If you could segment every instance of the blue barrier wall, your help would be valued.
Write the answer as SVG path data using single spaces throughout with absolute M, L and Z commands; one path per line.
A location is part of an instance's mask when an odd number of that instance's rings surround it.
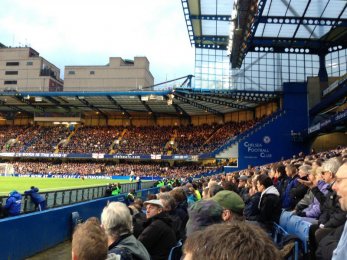
M 47 210 L 42 212 L 37 212 L 16 217 L 13 217 L 0 220 L 0 259 L 17 260 L 26 258 L 56 245 L 70 238 L 72 234 L 72 220 L 71 216 L 72 212 L 78 211 L 83 220 L 93 216 L 100 217 L 102 211 L 108 201 L 120 201 L 125 202 L 125 195 L 119 195 L 76 204 L 60 208 Z M 158 193 L 158 188 L 154 188 L 137 192 L 143 196 L 145 199 L 148 193 Z
M 289 158 L 300 152 L 306 153 L 308 150 L 308 145 L 301 142 L 297 142 L 293 141 L 292 132 L 297 133 L 308 127 L 308 115 L 307 92 L 306 83 L 284 83 L 283 111 L 286 112 L 274 120 L 263 126 L 252 133 L 246 138 L 239 142 L 238 153 L 238 167 L 226 167 L 226 172 L 239 170 L 247 168 L 250 165 L 262 165 L 274 162 L 279 161 L 283 158 Z

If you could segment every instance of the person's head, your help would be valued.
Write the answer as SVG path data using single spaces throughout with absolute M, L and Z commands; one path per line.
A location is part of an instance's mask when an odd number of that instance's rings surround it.
M 158 195 L 159 199 L 163 205 L 163 210 L 167 212 L 174 210 L 176 207 L 176 203 L 175 199 L 171 196 L 169 192 L 164 192 L 166 193 L 161 193 Z
M 241 188 L 245 187 L 247 182 L 248 178 L 246 175 L 242 175 L 237 179 L 239 180 L 238 187 Z
M 265 190 L 269 187 L 273 185 L 273 183 L 270 177 L 264 174 L 257 176 L 257 189 L 259 192 L 263 192 Z
M 333 190 L 335 190 L 339 199 L 340 206 L 342 210 L 347 211 L 347 163 L 344 163 L 338 170 L 336 174 L 336 178 L 335 182 L 333 186 Z
M 222 218 L 223 208 L 218 203 L 213 200 L 209 199 L 210 200 L 201 200 L 193 204 L 188 210 L 189 219 L 186 226 L 186 231 L 188 235 L 198 230 L 204 229 L 208 226 L 213 224 L 220 223 L 224 220 Z
M 147 219 L 151 218 L 159 214 L 164 211 L 164 206 L 160 200 L 156 199 L 152 200 L 151 200 L 144 202 L 144 204 L 146 208 L 146 215 Z
M 285 166 L 282 164 L 277 164 L 274 169 L 276 174 L 276 177 L 280 178 L 284 178 L 286 174 Z
M 72 240 L 72 260 L 103 260 L 107 258 L 108 248 L 107 237 L 104 230 L 102 228 L 97 222 L 93 221 L 86 221 L 86 222 L 78 225 L 75 230 Z
M 217 202 L 223 209 L 223 213 L 222 217 L 224 221 L 241 220 L 243 220 L 243 212 L 245 205 L 245 204 L 241 197 L 236 193 L 232 191 L 228 191 L 224 190 L 219 192 L 214 196 L 211 199 Z
M 174 189 L 170 191 L 170 195 L 174 198 L 177 204 L 179 204 L 186 201 L 187 199 L 186 193 L 185 193 L 184 189 L 180 187 L 178 187 L 174 188 Z
M 132 217 L 128 208 L 124 203 L 118 202 L 112 202 L 106 206 L 103 210 L 101 217 L 101 223 L 107 235 L 109 244 L 111 244 L 115 241 L 122 235 L 132 233 L 133 228 Z
M 337 171 L 341 165 L 341 163 L 338 158 L 334 157 L 329 159 L 322 164 L 322 176 L 323 180 L 327 183 L 332 183 L 335 179 L 335 175 L 337 172 Z
M 286 175 L 289 177 L 291 177 L 295 175 L 297 170 L 295 166 L 292 164 L 288 164 L 285 168 Z
M 209 189 L 209 196 L 210 198 L 217 194 L 220 191 L 224 190 L 223 187 L 217 184 L 213 184 L 215 185 L 211 185 Z
M 233 223 L 211 225 L 204 230 L 198 231 L 189 236 L 186 241 L 183 248 L 184 260 L 206 259 L 217 260 L 232 260 L 251 259 L 266 260 L 270 259 L 275 260 L 281 259 L 278 250 L 265 232 L 260 227 L 243 222 L 231 222 Z
M 203 189 L 202 193 L 202 197 L 203 199 L 207 199 L 210 198 L 209 189 L 207 186 Z
M 303 178 L 309 175 L 309 174 L 312 169 L 312 167 L 308 165 L 303 165 L 299 167 L 299 169 L 298 173 L 300 178 Z

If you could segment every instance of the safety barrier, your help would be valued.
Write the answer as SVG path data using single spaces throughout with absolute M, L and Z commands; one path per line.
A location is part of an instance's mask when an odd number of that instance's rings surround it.
M 40 212 L 36 212 L 9 218 L 0 219 L 0 228 L 1 232 L 0 241 L 0 259 L 4 259 L 15 260 L 24 259 L 47 249 L 65 241 L 71 238 L 72 232 L 72 213 L 77 211 L 83 220 L 93 216 L 100 217 L 102 210 L 109 201 L 119 201 L 126 202 L 126 195 L 124 195 L 112 196 L 105 198 L 96 199 L 91 201 L 78 203 L 63 207 L 50 209 Z M 140 191 L 140 194 L 146 196 L 150 193 L 158 193 L 158 188 L 147 189 Z
M 54 208 L 69 205 L 80 202 L 82 202 L 104 197 L 107 187 L 106 185 L 93 187 L 83 188 L 67 190 L 60 190 L 48 192 L 40 192 L 40 194 L 46 198 L 47 208 Z M 154 186 L 155 181 L 148 181 L 144 182 L 139 182 L 127 183 L 121 184 L 121 193 L 129 193 L 132 189 L 140 191 L 143 189 L 148 189 Z M 35 206 L 32 202 L 30 196 L 24 195 L 22 197 L 22 204 L 21 213 L 27 213 L 35 211 Z M 9 197 L 2 196 L 0 199 L 0 203 L 5 206 L 6 200 Z

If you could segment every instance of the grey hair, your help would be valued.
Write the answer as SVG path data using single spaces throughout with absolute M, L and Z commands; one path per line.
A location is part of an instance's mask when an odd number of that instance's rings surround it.
M 166 211 L 174 210 L 176 207 L 176 203 L 175 199 L 171 196 L 169 192 L 164 192 L 166 193 L 162 193 L 158 194 L 159 198 L 163 204 L 165 212 Z
M 124 203 L 118 202 L 112 202 L 104 208 L 101 217 L 101 222 L 104 228 L 107 235 L 115 239 L 124 234 L 132 233 L 133 228 L 132 217 L 128 208 Z
M 312 167 L 308 165 L 303 165 L 299 167 L 299 171 L 303 171 L 304 173 L 309 174 L 312 169 Z
M 323 171 L 328 171 L 332 173 L 332 174 L 334 178 L 337 171 L 341 165 L 341 161 L 336 157 L 329 159 L 322 164 L 322 167 Z

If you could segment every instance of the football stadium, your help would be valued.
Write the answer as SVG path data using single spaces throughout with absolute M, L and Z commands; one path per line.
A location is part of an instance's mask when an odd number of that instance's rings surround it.
M 59 68 L 42 56 L 34 46 L 10 46 L 0 42 L 0 248 L 0 259 L 124 259 L 333 259 L 347 259 L 347 4 L 344 0 L 177 0 L 181 6 L 181 18 L 186 23 L 187 41 L 195 52 L 194 71 L 159 83 L 155 82 L 147 56 L 137 56 L 132 59 L 110 57 L 107 65 L 65 65 L 63 79 Z

